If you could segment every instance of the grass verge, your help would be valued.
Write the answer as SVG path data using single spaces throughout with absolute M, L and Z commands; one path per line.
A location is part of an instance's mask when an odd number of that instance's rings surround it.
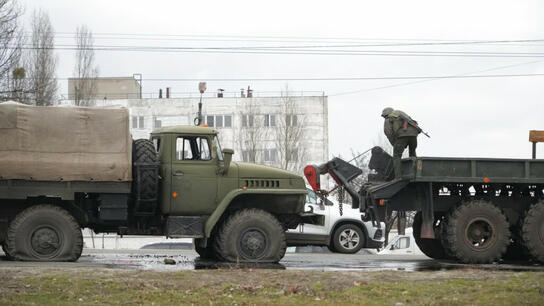
M 544 272 L 522 272 L 467 270 L 424 272 L 388 271 L 384 272 L 334 272 L 259 270 L 219 270 L 163 272 L 128 270 L 98 270 L 64 269 L 60 271 L 41 269 L 33 271 L 13 269 L 2 269 L 0 279 L 0 305 L 37 304 L 41 305 L 106 304 L 156 304 L 160 305 L 175 304 L 216 305 L 317 305 L 321 304 L 402 305 L 508 305 L 516 304 L 542 305 L 544 301 Z

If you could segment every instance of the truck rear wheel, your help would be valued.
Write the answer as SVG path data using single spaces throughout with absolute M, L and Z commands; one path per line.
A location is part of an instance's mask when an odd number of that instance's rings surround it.
M 158 189 L 157 191 L 158 181 L 157 172 L 152 168 L 142 168 L 139 172 L 140 176 L 139 181 L 137 175 L 137 164 L 145 164 L 152 165 L 157 163 L 158 161 L 157 153 L 153 144 L 154 143 L 147 139 L 138 139 L 133 142 L 133 162 L 134 166 L 133 169 L 133 189 L 135 192 L 139 192 L 141 199 L 152 199 L 157 197 Z
M 413 234 L 416 243 L 420 250 L 427 256 L 434 259 L 445 259 L 448 257 L 442 244 L 440 238 L 434 239 L 420 238 L 421 231 L 422 217 L 422 212 L 417 212 L 414 217 L 412 226 Z M 435 218 L 433 225 L 435 229 L 441 226 L 441 225 L 438 221 L 437 215 Z M 435 230 L 435 235 L 440 233 L 440 230 L 437 231 Z
M 489 202 L 477 200 L 460 205 L 451 212 L 448 218 L 446 234 L 446 240 L 450 250 L 455 257 L 462 262 L 467 263 L 489 263 L 499 260 L 505 252 L 510 242 L 510 236 L 509 225 L 503 213 L 495 206 Z
M 524 245 L 528 250 L 531 255 L 537 260 L 544 263 L 544 200 L 533 205 L 528 211 L 523 221 L 522 232 L 523 239 Z
M 284 256 L 286 249 L 286 241 L 284 229 L 277 219 L 271 214 L 263 210 L 257 209 L 245 209 L 232 213 L 220 227 L 214 242 L 214 249 L 220 259 L 232 262 L 262 262 L 275 263 L 280 261 Z
M 27 261 L 76 261 L 80 256 L 82 252 L 83 242 L 81 230 L 78 224 L 71 214 L 59 207 L 50 205 L 37 205 L 29 208 L 18 214 L 13 221 L 9 225 L 6 243 L 9 256 L 16 260 Z

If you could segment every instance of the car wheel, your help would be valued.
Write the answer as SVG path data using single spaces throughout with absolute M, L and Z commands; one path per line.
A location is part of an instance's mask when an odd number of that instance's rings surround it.
M 363 231 L 357 225 L 353 224 L 344 224 L 336 229 L 333 235 L 333 245 L 335 251 L 341 253 L 352 254 L 358 252 L 362 248 L 365 243 L 365 239 Z

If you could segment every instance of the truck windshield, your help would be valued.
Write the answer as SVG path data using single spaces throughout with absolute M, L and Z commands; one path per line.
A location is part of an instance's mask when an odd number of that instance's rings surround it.
M 216 145 L 217 153 L 218 160 L 222 161 L 223 160 L 223 156 L 220 144 L 219 139 L 216 134 L 214 140 Z

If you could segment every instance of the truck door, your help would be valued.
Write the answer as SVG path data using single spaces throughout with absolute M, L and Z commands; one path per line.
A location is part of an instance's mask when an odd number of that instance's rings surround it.
M 171 214 L 178 215 L 200 215 L 211 214 L 216 207 L 217 185 L 217 164 L 216 160 L 212 158 L 211 149 L 211 139 L 205 136 L 197 135 L 185 135 L 178 136 L 175 140 L 171 171 L 172 179 L 171 187 L 172 199 Z

